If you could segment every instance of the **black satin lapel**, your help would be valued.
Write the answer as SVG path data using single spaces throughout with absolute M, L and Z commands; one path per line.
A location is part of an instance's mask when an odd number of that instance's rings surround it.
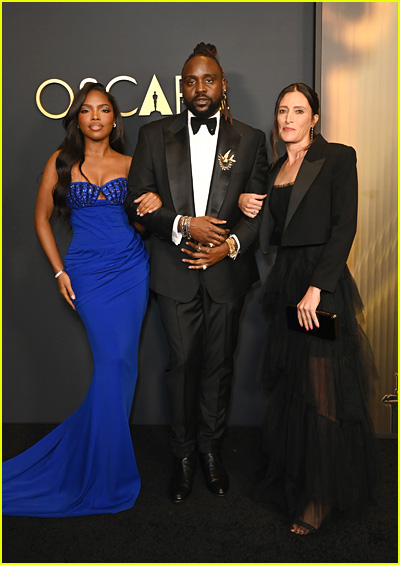
M 221 118 L 220 125 L 219 134 L 213 171 L 206 211 L 206 215 L 218 217 L 219 212 L 226 195 L 229 185 L 231 175 L 236 163 L 232 163 L 231 169 L 227 170 L 223 170 L 220 165 L 219 155 L 224 156 L 230 149 L 229 157 L 233 157 L 236 161 L 236 155 L 241 140 L 241 136 L 231 125 Z
M 187 128 L 185 123 L 180 123 L 180 127 L 175 126 L 166 131 L 165 136 L 165 148 L 168 177 L 171 194 L 175 209 L 178 214 L 189 215 L 194 216 L 194 205 L 191 168 L 190 155 L 190 146 Z
M 325 160 L 324 158 L 311 162 L 304 159 L 296 178 L 290 197 L 286 219 L 284 230 L 286 229 L 299 205 L 317 176 Z

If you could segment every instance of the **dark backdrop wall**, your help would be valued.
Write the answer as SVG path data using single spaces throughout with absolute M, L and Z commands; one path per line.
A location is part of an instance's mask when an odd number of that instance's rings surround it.
M 33 212 L 41 173 L 49 156 L 64 138 L 61 120 L 51 119 L 39 111 L 35 98 L 38 87 L 48 79 L 59 78 L 76 90 L 84 78 L 91 77 L 106 85 L 117 76 L 128 75 L 138 82 L 121 81 L 112 86 L 112 93 L 119 99 L 123 112 L 139 107 L 136 114 L 124 119 L 129 141 L 129 151 L 133 152 L 139 127 L 161 114 L 144 116 L 139 113 L 154 74 L 173 113 L 177 112 L 175 79 L 188 55 L 199 41 L 215 43 L 228 81 L 230 104 L 234 117 L 269 133 L 275 98 L 282 88 L 296 80 L 313 84 L 314 54 L 314 3 L 79 3 L 3 3 L 3 229 L 3 290 L 4 356 L 3 377 L 4 421 L 9 422 L 60 422 L 80 406 L 91 380 L 92 360 L 85 332 L 79 318 L 59 296 L 51 268 L 40 246 L 33 228 Z M 247 296 L 237 353 L 230 423 L 234 425 L 258 425 L 262 419 L 264 399 L 257 375 L 257 361 L 263 346 L 264 321 L 259 305 L 260 283 Z M 141 338 L 138 385 L 132 415 L 133 423 L 162 424 L 169 422 L 163 373 L 168 361 L 168 348 L 155 301 L 151 298 Z M 64 87 L 52 84 L 43 89 L 41 100 L 43 107 L 51 114 L 62 113 L 68 105 L 69 95 Z M 54 228 L 61 252 L 65 252 L 72 233 L 58 222 Z M 262 280 L 266 277 L 274 256 L 267 258 L 257 254 Z

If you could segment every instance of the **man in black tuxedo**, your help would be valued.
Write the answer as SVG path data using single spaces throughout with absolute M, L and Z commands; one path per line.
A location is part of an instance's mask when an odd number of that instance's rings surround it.
M 234 353 L 237 343 L 239 320 L 246 292 L 259 276 L 251 245 L 258 236 L 258 219 L 244 216 L 237 205 L 241 192 L 265 193 L 267 166 L 264 133 L 227 116 L 226 83 L 223 71 L 216 57 L 216 47 L 201 43 L 195 49 L 184 65 L 182 72 L 182 93 L 187 110 L 181 114 L 150 123 L 141 128 L 129 176 L 129 192 L 125 208 L 132 219 L 138 220 L 151 231 L 151 288 L 156 292 L 171 351 L 171 366 L 167 376 L 172 432 L 171 444 L 175 459 L 175 468 L 170 488 L 171 499 L 179 503 L 190 494 L 198 449 L 208 488 L 216 495 L 225 495 L 229 485 L 228 477 L 221 461 L 221 438 L 226 426 L 226 416 L 230 397 Z M 149 209 L 137 198 L 149 191 L 158 193 L 162 200 L 162 207 L 153 213 L 140 216 Z M 225 117 L 220 114 L 221 107 L 225 109 Z

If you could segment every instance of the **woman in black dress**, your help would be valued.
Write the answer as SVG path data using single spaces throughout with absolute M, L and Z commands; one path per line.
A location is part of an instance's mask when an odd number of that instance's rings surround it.
M 315 135 L 314 129 L 319 117 L 319 103 L 317 94 L 305 84 L 297 83 L 284 88 L 277 99 L 271 141 L 275 158 L 270 174 L 261 223 L 260 240 L 262 249 L 266 254 L 270 245 L 278 245 L 277 259 L 264 288 L 263 305 L 268 322 L 263 372 L 268 393 L 268 400 L 264 429 L 264 448 L 265 460 L 259 492 L 265 499 L 284 508 L 291 518 L 291 532 L 304 535 L 318 529 L 324 519 L 337 510 L 354 514 L 373 501 L 377 475 L 376 456 L 372 425 L 369 413 L 369 383 L 376 371 L 368 341 L 356 320 L 362 309 L 361 298 L 346 263 L 356 231 L 357 211 L 357 184 L 356 155 L 354 149 L 344 145 L 328 142 L 320 135 Z M 337 334 L 335 339 L 320 338 L 317 310 L 337 314 Z M 254 217 L 260 209 L 260 195 L 242 195 L 239 204 L 243 212 Z M 287 323 L 287 305 L 297 305 L 296 327 Z M 278 136 L 286 145 L 286 154 L 278 160 L 275 146 Z

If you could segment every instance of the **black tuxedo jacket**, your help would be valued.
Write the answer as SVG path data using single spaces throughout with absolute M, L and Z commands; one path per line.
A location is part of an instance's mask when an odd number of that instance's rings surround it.
M 282 246 L 325 245 L 309 284 L 330 292 L 334 291 L 347 260 L 356 231 L 357 217 L 358 190 L 356 164 L 356 153 L 352 147 L 334 143 L 328 143 L 320 134 L 309 149 L 299 170 L 290 198 L 286 220 L 281 242 Z M 260 241 L 263 252 L 267 253 L 274 227 L 274 222 L 269 207 L 269 195 L 278 173 L 287 156 L 285 154 L 272 169 L 268 179 L 268 195 L 265 200 L 260 232 Z
M 181 260 L 184 256 L 181 249 L 185 244 L 184 238 L 180 245 L 175 245 L 171 240 L 173 223 L 177 214 L 194 216 L 194 206 L 187 115 L 186 111 L 179 115 L 162 119 L 143 126 L 140 130 L 129 176 L 129 185 L 126 209 L 131 218 L 142 223 L 152 232 L 151 249 L 151 267 L 150 286 L 157 293 L 180 302 L 187 302 L 195 296 L 202 278 L 212 299 L 219 303 L 228 302 L 246 293 L 252 283 L 259 278 L 258 271 L 251 245 L 257 237 L 259 228 L 259 218 L 251 219 L 242 214 L 238 206 L 239 195 L 243 192 L 265 193 L 267 178 L 267 159 L 264 133 L 235 120 L 232 126 L 221 118 L 214 166 L 208 200 L 206 214 L 228 221 L 223 227 L 228 229 L 239 238 L 241 249 L 236 261 L 228 257 L 204 271 L 192 270 Z M 136 215 L 136 206 L 133 202 L 137 197 L 148 191 L 159 193 L 163 203 L 160 209 L 141 218 Z M 230 170 L 222 170 L 217 156 L 226 154 L 230 149 L 235 161 Z

